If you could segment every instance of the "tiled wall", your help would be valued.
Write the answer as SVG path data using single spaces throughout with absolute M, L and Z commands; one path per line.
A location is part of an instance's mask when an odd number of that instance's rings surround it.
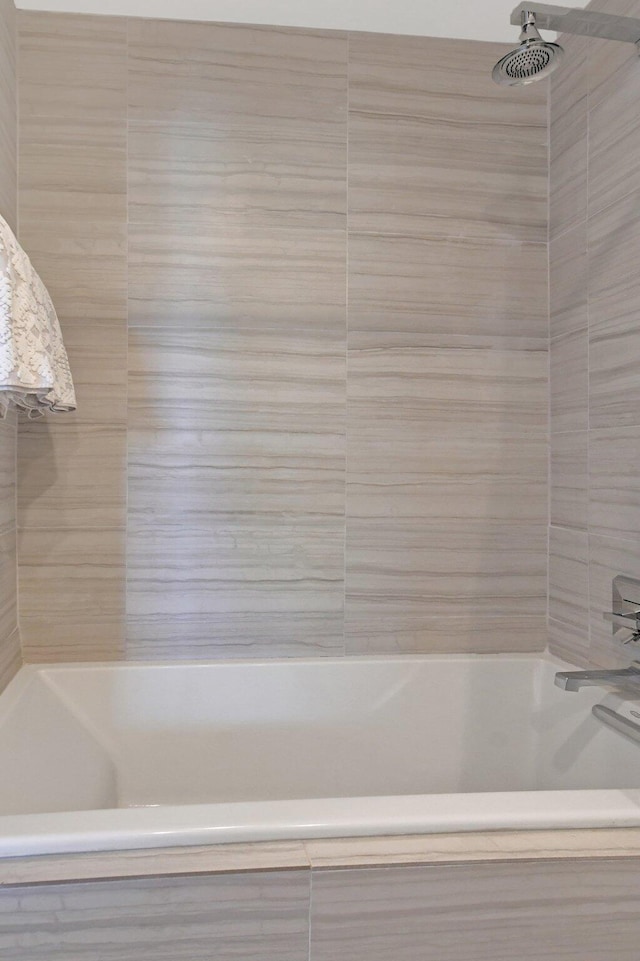
M 610 665 L 627 662 L 638 653 L 619 644 L 629 633 L 621 630 L 615 637 L 601 615 L 611 609 L 611 580 L 619 572 L 640 579 L 640 460 L 637 448 L 640 431 L 640 272 L 640 116 L 637 110 L 640 82 L 637 52 L 631 44 L 571 37 L 563 39 L 567 54 L 563 68 L 551 78 L 550 270 L 551 284 L 551 503 L 549 612 L 552 649 L 578 663 Z M 640 17 L 639 0 L 610 0 L 597 5 L 602 11 Z
M 17 617 L 16 565 L 16 439 L 17 425 L 15 415 L 9 415 L 6 420 L 0 420 L 0 692 L 20 666 L 20 646 Z M 16 174 L 17 140 L 16 101 L 16 15 L 13 0 L 0 0 L 0 213 L 14 230 L 17 226 L 17 178 Z
M 516 958 L 531 961 L 637 961 L 640 929 L 636 894 L 640 878 L 638 857 L 412 865 L 329 869 L 295 869 L 202 875 L 0 887 L 0 952 L 4 961 L 105 961 L 109 956 L 140 961 L 212 961 L 390 961 L 492 961 Z
M 78 415 L 23 425 L 19 470 L 21 618 L 27 659 L 150 658 L 470 650 L 539 649 L 545 646 L 547 488 L 546 88 L 510 91 L 493 86 L 489 72 L 503 46 L 470 42 L 31 13 L 20 17 L 21 232 L 58 306 L 78 389 Z

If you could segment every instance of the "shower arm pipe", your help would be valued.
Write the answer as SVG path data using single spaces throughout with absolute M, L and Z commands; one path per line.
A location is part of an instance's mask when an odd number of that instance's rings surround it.
M 536 26 L 541 29 L 576 35 L 634 43 L 640 52 L 640 19 L 618 16 L 585 9 L 563 7 L 545 4 L 538 4 L 530 0 L 519 4 L 513 11 L 510 19 L 511 25 L 522 26 L 523 13 L 534 12 Z

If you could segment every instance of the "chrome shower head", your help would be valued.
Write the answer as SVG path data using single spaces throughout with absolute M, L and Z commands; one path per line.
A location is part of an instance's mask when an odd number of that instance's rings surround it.
M 500 85 L 525 85 L 546 77 L 558 66 L 564 54 L 563 48 L 555 43 L 543 41 L 535 25 L 535 13 L 528 11 L 522 11 L 522 30 L 520 36 L 520 46 L 506 54 L 495 66 L 492 73 L 493 80 Z

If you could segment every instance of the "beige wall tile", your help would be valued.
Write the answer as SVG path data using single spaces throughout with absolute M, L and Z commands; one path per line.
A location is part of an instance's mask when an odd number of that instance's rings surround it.
M 592 428 L 617 427 L 637 424 L 639 419 L 640 388 L 636 376 L 637 363 L 640 356 L 640 335 L 636 321 L 636 309 L 640 288 L 636 268 L 640 247 L 640 219 L 637 215 L 637 202 L 640 198 L 640 192 L 636 191 L 627 198 L 609 206 L 591 218 L 589 226 L 589 282 L 590 316 L 589 370 L 590 386 L 590 424 Z
M 532 98 L 515 91 L 500 90 L 492 83 L 487 64 L 504 52 L 496 45 L 417 37 L 383 37 L 358 33 L 350 41 L 350 119 L 349 174 L 350 226 L 354 232 L 382 232 L 405 236 L 458 236 L 546 242 L 547 139 L 545 91 L 536 88 Z M 496 138 L 508 127 L 509 150 L 495 150 Z M 464 56 L 464 79 L 457 75 L 453 65 Z
M 640 164 L 637 159 L 640 148 L 640 126 L 634 108 L 640 94 L 640 81 L 635 58 L 627 54 L 621 65 L 599 88 L 597 101 L 589 113 L 589 206 L 591 214 L 625 197 L 632 191 L 640 187 Z M 610 42 L 606 47 L 620 46 Z
M 346 218 L 346 125 L 336 125 L 336 131 L 317 129 L 311 118 L 306 126 L 300 121 L 256 119 L 237 129 L 213 118 L 211 123 L 149 122 L 132 122 L 129 129 L 129 216 L 131 221 L 163 229 L 172 224 L 217 231 L 222 245 L 225 228 L 267 228 L 344 229 Z
M 0 213 L 13 229 L 17 229 L 17 82 L 16 78 L 17 62 L 16 39 L 17 39 L 16 12 L 13 0 L 1 0 L 0 5 Z
M 69 418 L 57 421 L 50 418 L 22 423 L 18 456 L 19 472 L 18 502 L 19 526 L 25 530 L 66 527 L 70 532 L 87 529 L 124 527 L 126 506 L 126 431 L 123 427 L 100 425 L 92 427 Z
M 179 222 L 159 225 L 132 223 L 129 232 L 129 325 L 196 327 L 271 327 L 285 330 L 308 325 L 343 332 L 346 324 L 346 231 L 234 226 L 214 230 Z
M 640 473 L 640 464 L 638 452 L 639 426 L 614 429 L 592 430 L 589 436 L 589 528 L 591 532 L 616 537 L 636 539 L 640 528 L 640 488 L 638 484 Z
M 540 281 L 546 269 L 546 246 L 541 244 L 508 244 L 454 237 L 445 240 L 435 237 L 420 238 L 379 234 L 358 234 L 351 232 L 349 238 L 349 330 L 395 330 L 437 333 L 547 338 L 547 289 Z M 514 286 L 514 277 L 520 278 Z
M 549 619 L 554 628 L 551 637 L 551 648 L 555 653 L 573 660 L 576 656 L 584 659 L 588 656 L 589 642 L 589 565 L 588 536 L 586 532 L 569 530 L 551 526 L 549 541 Z
M 17 422 L 15 414 L 11 414 L 4 420 L 0 420 L 0 535 L 14 529 L 16 525 L 16 479 L 17 457 Z
M 640 872 L 637 861 L 594 861 L 578 862 L 382 868 L 315 872 L 311 924 L 311 961 L 387 961 L 391 956 L 398 961 L 502 961 L 516 956 L 527 961 L 633 961 L 636 956 L 640 925 L 633 894 Z
M 587 327 L 578 330 L 574 330 L 551 339 L 550 346 L 550 431 L 572 431 L 586 429 L 589 425 L 589 411 L 588 407 L 589 389 L 589 332 Z
M 123 655 L 125 588 L 123 557 L 125 542 L 124 531 L 110 530 L 46 529 L 31 528 L 19 534 L 20 565 L 21 623 L 25 660 L 109 660 Z
M 583 221 L 587 217 L 588 117 L 588 90 L 587 67 L 589 52 L 588 41 L 584 38 L 563 38 L 562 42 L 566 48 L 570 69 L 557 70 L 550 79 L 550 162 L 549 195 L 549 224 L 550 236 L 554 237 Z
M 194 878 L 111 881 L 94 884 L 41 885 L 29 888 L 5 888 L 0 891 L 0 953 L 4 961 L 68 961 L 72 954 L 77 961 L 103 961 L 116 945 L 117 955 L 125 961 L 158 961 L 162 956 L 177 961 L 208 961 L 212 958 L 239 961 L 308 961 L 309 872 L 295 870 Z
M 132 330 L 130 355 L 129 540 L 129 652 L 131 656 L 169 656 L 171 637 L 181 636 L 180 656 L 197 656 L 339 652 L 342 648 L 344 540 L 344 419 L 345 375 L 344 352 L 332 335 L 300 330 L 287 336 L 276 332 Z
M 17 618 L 16 563 L 16 537 L 15 528 L 0 535 L 0 638 L 2 642 L 0 649 L 6 644 L 10 649 L 9 640 L 14 635 L 18 627 Z
M 550 434 L 550 521 L 552 525 L 575 529 L 586 530 L 588 525 L 588 432 L 584 430 Z
M 254 27 L 141 19 L 129 21 L 129 104 L 131 120 L 192 122 L 225 121 L 236 127 L 256 119 L 312 121 L 332 132 L 345 123 L 347 40 L 343 34 L 264 27 Z
M 0 692 L 21 665 L 20 640 L 17 628 L 17 602 L 16 585 L 17 563 L 15 544 L 16 536 L 16 442 L 17 422 L 15 414 L 9 414 L 5 420 L 0 420 Z M 17 55 L 16 14 L 13 0 L 0 0 L 0 214 L 13 229 L 17 230 L 17 82 L 16 75 Z
M 551 241 L 549 245 L 550 319 L 550 337 L 556 338 L 588 325 L 587 301 L 588 289 L 587 238 L 586 222 L 584 221 Z

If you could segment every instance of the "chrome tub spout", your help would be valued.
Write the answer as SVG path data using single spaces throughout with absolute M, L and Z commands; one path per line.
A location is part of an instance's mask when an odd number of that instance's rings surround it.
M 578 671 L 572 672 L 558 672 L 555 676 L 555 685 L 567 691 L 578 691 L 581 687 L 591 685 L 607 687 L 631 687 L 636 691 L 640 686 L 640 662 L 635 662 L 630 667 L 623 669 Z

